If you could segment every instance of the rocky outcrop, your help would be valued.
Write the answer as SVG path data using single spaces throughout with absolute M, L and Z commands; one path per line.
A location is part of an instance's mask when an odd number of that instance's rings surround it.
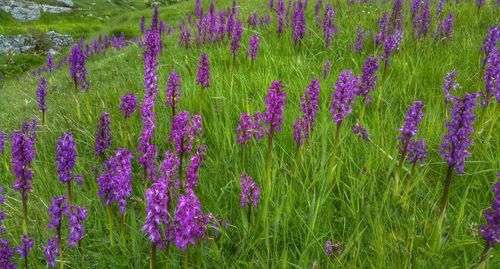
M 30 35 L 20 35 L 6 36 L 0 35 L 0 54 L 6 54 L 29 53 L 34 51 L 37 47 L 37 42 L 39 42 L 37 39 Z M 71 36 L 57 33 L 53 31 L 49 31 L 51 32 L 46 33 L 46 37 L 50 40 L 51 45 L 50 50 L 53 51 L 58 51 L 64 47 L 69 45 L 73 42 L 73 38 Z
M 71 0 L 62 0 L 56 1 L 61 4 L 65 6 L 55 6 L 43 4 L 38 4 L 34 2 L 30 1 L 18 0 L 0 0 L 0 8 L 6 12 L 10 13 L 15 19 L 22 21 L 26 21 L 39 19 L 42 11 L 48 13 L 60 13 L 71 12 L 73 3 Z

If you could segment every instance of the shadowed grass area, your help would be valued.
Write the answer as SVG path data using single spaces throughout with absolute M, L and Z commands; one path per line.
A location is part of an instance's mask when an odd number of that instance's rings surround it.
M 411 23 L 408 17 L 405 21 L 406 32 L 399 50 L 392 56 L 390 66 L 384 75 L 380 70 L 376 91 L 370 95 L 381 104 L 375 102 L 367 107 L 362 121 L 374 143 L 363 142 L 351 133 L 352 126 L 358 121 L 362 105 L 358 100 L 341 128 L 334 183 L 327 184 L 335 130 L 329 111 L 334 84 L 341 70 L 350 69 L 359 76 L 366 56 L 382 53 L 369 39 L 360 54 L 352 50 L 357 24 L 372 32 L 377 30 L 377 20 L 384 11 L 390 11 L 391 4 L 353 5 L 335 4 L 335 23 L 340 29 L 330 49 L 325 49 L 321 29 L 314 24 L 314 1 L 310 1 L 307 11 L 308 32 L 300 46 L 292 45 L 290 28 L 280 38 L 276 34 L 276 19 L 273 14 L 270 27 L 245 28 L 238 57 L 233 63 L 228 41 L 185 49 L 179 47 L 177 25 L 185 14 L 193 10 L 193 0 L 160 9 L 160 18 L 175 26 L 175 35 L 165 37 L 159 70 L 160 92 L 155 110 L 158 124 L 154 141 L 161 155 L 172 146 L 167 137 L 170 131 L 170 109 L 165 106 L 165 83 L 173 68 L 183 77 L 179 109 L 198 113 L 201 95 L 199 86 L 195 85 L 195 72 L 201 53 L 208 53 L 212 74 L 212 87 L 204 94 L 202 112 L 205 134 L 199 142 L 207 145 L 207 159 L 200 171 L 200 182 L 197 192 L 205 210 L 228 221 L 230 225 L 214 240 L 205 241 L 191 250 L 190 263 L 195 268 L 311 268 L 315 264 L 320 268 L 469 268 L 477 266 L 484 244 L 478 231 L 484 209 L 490 206 L 492 195 L 490 188 L 500 167 L 500 135 L 494 131 L 491 138 L 476 134 L 463 176 L 455 176 L 444 223 L 443 245 L 439 252 L 432 252 L 428 241 L 434 224 L 447 166 L 440 156 L 440 146 L 447 111 L 441 87 L 445 73 L 457 68 L 458 95 L 483 89 L 480 46 L 489 26 L 498 22 L 498 7 L 483 7 L 478 15 L 474 3 L 447 4 L 443 14 L 455 13 L 455 32 L 452 40 L 437 43 L 431 36 L 417 42 L 410 35 Z M 36 241 L 30 260 L 33 269 L 45 266 L 42 245 L 53 234 L 44 229 L 48 222 L 47 211 L 51 196 L 63 194 L 66 190 L 57 178 L 55 161 L 55 141 L 66 131 L 72 131 L 78 144 L 77 174 L 83 174 L 85 183 L 74 188 L 75 203 L 87 207 L 89 214 L 83 246 L 83 261 L 76 248 L 63 253 L 69 267 L 82 268 L 147 268 L 150 243 L 141 230 L 145 215 L 142 169 L 134 159 L 134 190 L 128 206 L 124 242 L 117 240 L 112 248 L 109 241 L 106 210 L 97 196 L 96 176 L 92 169 L 101 162 L 94 156 L 94 135 L 99 116 L 103 111 L 111 114 L 113 141 L 112 151 L 125 146 L 136 155 L 141 124 L 139 112 L 125 122 L 118 109 L 121 96 L 128 92 L 136 93 L 142 102 L 144 89 L 142 49 L 133 44 L 122 51 L 109 50 L 106 54 L 93 56 L 87 63 L 89 92 L 74 93 L 67 67 L 48 75 L 47 125 L 38 132 L 36 147 L 38 155 L 33 164 L 34 173 L 33 190 L 29 195 L 29 229 Z M 235 129 L 241 112 L 265 111 L 264 100 L 268 87 L 276 79 L 284 82 L 287 94 L 283 130 L 274 137 L 272 173 L 273 195 L 269 205 L 268 223 L 270 250 L 266 249 L 266 239 L 261 225 L 248 226 L 246 211 L 239 206 L 240 191 L 239 176 L 243 169 L 263 187 L 267 144 L 265 139 L 248 145 L 243 152 L 237 143 Z M 417 138 L 425 138 L 429 152 L 425 165 L 416 168 L 411 187 L 407 185 L 409 165 L 405 164 L 401 177 L 401 189 L 410 189 L 407 207 L 391 197 L 391 174 L 397 164 L 399 132 L 406 110 L 415 99 L 425 101 L 425 114 Z M 19 129 L 22 121 L 39 115 L 35 97 L 37 79 L 18 80 L 8 79 L 0 91 L 0 131 Z M 300 98 L 313 77 L 320 79 L 321 93 L 317 124 L 301 154 L 301 161 L 296 163 L 292 126 L 296 116 L 300 115 Z M 11 188 L 10 157 L 8 152 L 0 158 L 0 177 L 7 193 L 6 236 L 17 244 L 21 236 L 20 195 Z M 92 22 L 84 36 L 94 38 L 101 32 L 108 33 L 125 31 L 138 36 L 140 16 L 147 14 L 149 23 L 151 10 L 118 13 L 109 20 Z M 254 10 L 260 15 L 272 14 L 267 8 L 267 1 L 241 0 L 238 4 L 243 21 Z M 159 265 L 163 267 L 167 261 L 175 269 L 182 265 L 183 253 L 172 247 L 169 252 L 159 251 Z M 249 38 L 252 33 L 259 33 L 260 47 L 257 60 L 252 66 L 246 54 Z M 328 258 L 322 250 L 327 239 L 341 242 L 343 250 L 336 258 Z M 334 64 L 327 79 L 321 77 L 324 63 L 328 58 Z M 489 268 L 500 267 L 497 249 L 491 253 Z M 232 1 L 215 1 L 218 9 L 229 7 Z M 112 12 L 113 6 L 97 0 L 107 12 Z M 494 111 L 488 111 L 487 127 Z M 435 18 L 430 29 L 436 29 Z M 409 5 L 404 6 L 409 18 Z M 208 10 L 208 3 L 204 1 L 204 10 Z M 82 8 L 91 8 L 87 2 Z M 241 163 L 241 153 L 246 161 Z

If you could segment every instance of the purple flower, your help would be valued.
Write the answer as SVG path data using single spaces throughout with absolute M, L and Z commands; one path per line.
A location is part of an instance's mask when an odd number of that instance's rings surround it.
M 316 116 L 319 109 L 318 100 L 319 100 L 320 88 L 319 82 L 315 77 L 308 86 L 306 91 L 301 98 L 301 110 L 303 114 L 302 117 L 298 117 L 295 122 L 293 127 L 294 131 L 294 140 L 298 145 L 302 145 L 309 136 L 315 125 L 316 120 Z
M 181 78 L 174 69 L 170 74 L 167 83 L 166 92 L 166 96 L 165 105 L 167 106 L 171 106 L 172 110 L 172 116 L 174 116 L 181 95 L 180 90 L 182 86 L 181 82 Z
M 10 241 L 7 239 L 0 238 L 0 268 L 7 269 L 16 269 L 18 264 L 13 261 L 14 251 L 10 246 Z
M 420 9 L 421 4 L 422 0 L 412 0 L 411 3 L 411 9 L 410 7 L 411 16 L 412 20 L 416 16 Z
M 384 12 L 381 18 L 380 18 L 378 22 L 379 26 L 379 33 L 378 31 L 375 35 L 375 43 L 378 45 L 383 44 L 388 36 L 389 34 L 389 20 L 390 20 L 389 16 L 387 12 Z
M 278 0 L 277 5 L 276 12 L 277 10 L 277 21 L 278 25 L 277 28 L 277 32 L 280 36 L 281 33 L 283 33 L 283 29 L 284 23 L 286 18 L 284 12 L 285 11 L 284 4 L 284 0 Z
M 121 98 L 120 110 L 126 119 L 132 116 L 135 111 L 137 107 L 137 96 L 132 93 L 128 93 Z
M 185 183 L 185 189 L 194 189 L 198 185 L 199 177 L 198 172 L 199 174 L 199 168 L 201 167 L 202 163 L 205 159 L 206 158 L 204 154 L 205 146 L 201 145 L 197 150 L 195 154 L 191 157 L 189 165 L 187 168 L 186 172 L 187 176 L 187 179 Z
M 98 192 L 99 198 L 105 200 L 105 206 L 109 206 L 111 203 L 115 202 L 119 204 L 121 214 L 125 213 L 126 207 L 126 199 L 130 196 L 132 189 L 131 181 L 132 183 L 132 153 L 127 149 L 121 148 L 116 152 L 115 156 L 105 162 L 105 170 L 98 179 L 99 190 Z
M 201 203 L 192 189 L 187 189 L 186 194 L 179 197 L 177 208 L 174 214 L 174 221 L 175 237 L 174 242 L 179 249 L 186 251 L 189 245 L 195 245 L 197 240 L 199 240 L 203 238 L 208 225 L 211 219 L 211 215 L 203 213 L 201 210 Z
M 18 252 L 22 259 L 26 259 L 29 255 L 30 252 L 34 245 L 34 240 L 30 238 L 29 237 L 29 236 L 25 234 L 22 238 L 21 241 L 21 245 L 17 247 L 16 248 L 16 252 Z
M 363 31 L 360 25 L 359 27 L 358 25 L 357 29 L 356 40 L 354 44 L 354 51 L 357 52 L 361 52 L 363 49 Z
M 95 145 L 94 149 L 95 153 L 98 157 L 103 158 L 105 157 L 106 151 L 111 145 L 112 141 L 112 138 L 110 126 L 111 120 L 110 122 L 110 117 L 109 113 L 105 112 L 103 113 L 102 113 L 99 120 L 99 124 L 97 125 L 95 137 Z
M 394 0 L 390 20 L 393 31 L 394 30 L 402 31 L 402 25 L 404 21 L 403 4 L 402 0 Z
M 429 30 L 430 26 L 430 11 L 429 0 L 423 0 L 423 4 L 419 6 L 419 13 L 415 14 L 412 21 L 413 21 L 413 28 L 417 35 L 418 40 L 419 39 L 424 36 L 426 36 Z
M 456 91 L 457 87 L 456 76 L 456 69 L 453 69 L 451 72 L 447 73 L 447 74 L 444 79 L 444 82 L 442 86 L 442 91 L 444 92 L 446 104 L 453 100 L 453 96 L 451 94 L 452 91 Z
M 31 182 L 33 178 L 33 171 L 29 167 L 32 161 L 36 156 L 34 148 L 35 139 L 33 135 L 29 136 L 20 132 L 15 132 L 11 134 L 12 165 L 11 172 L 15 175 L 16 179 L 13 184 L 14 189 L 21 192 L 24 201 L 27 197 L 28 193 L 32 187 Z
M 79 86 L 81 90 L 86 90 L 88 87 L 88 83 L 86 80 L 86 76 L 88 72 L 85 66 L 86 58 L 80 44 L 77 44 L 72 47 L 71 54 L 69 59 L 70 69 L 70 74 L 74 84 L 75 91 Z
M 298 43 L 304 38 L 306 27 L 306 18 L 304 12 L 304 8 L 301 0 L 297 0 L 299 1 L 294 5 L 294 9 L 292 18 L 292 22 L 293 32 L 292 39 L 294 43 Z
M 434 34 L 437 39 L 439 39 L 443 40 L 446 38 L 452 38 L 453 34 L 453 30 L 454 18 L 453 13 L 450 13 L 447 18 L 442 21 L 438 26 L 436 33 Z
M 154 132 L 157 123 L 155 117 L 154 108 L 158 92 L 157 69 L 159 63 L 156 59 L 159 55 L 161 47 L 161 39 L 158 31 L 154 30 L 150 30 L 146 32 L 146 48 L 144 51 L 144 80 L 145 92 L 144 101 L 141 107 L 142 130 L 140 136 L 139 146 L 137 150 L 142 155 L 138 158 L 138 162 L 144 167 L 145 173 L 145 179 L 154 179 L 156 175 L 154 161 L 157 154 L 156 146 L 152 144 L 152 140 L 154 137 Z
M 150 188 L 146 190 L 146 211 L 147 213 L 145 223 L 142 229 L 146 234 L 154 246 L 162 247 L 165 239 L 162 231 L 166 228 L 164 226 L 169 226 L 169 211 L 168 207 L 169 201 L 169 194 L 168 187 L 165 181 L 160 180 L 152 184 Z
M 263 116 L 261 112 L 257 112 L 253 115 L 245 113 L 241 113 L 240 116 L 238 125 L 236 129 L 237 135 L 237 142 L 243 146 L 245 146 L 252 138 L 257 139 L 261 139 L 263 136 L 263 131 L 262 122 Z
M 251 13 L 248 17 L 247 22 L 250 27 L 256 27 L 258 23 L 258 16 L 256 12 Z
M 159 181 L 164 181 L 167 185 L 170 190 L 174 189 L 173 188 L 177 189 L 179 184 L 178 180 L 175 179 L 176 176 L 179 169 L 180 162 L 176 154 L 167 150 L 165 153 L 164 160 L 162 161 L 161 174 Z
M 445 0 L 439 0 L 438 3 L 438 5 L 436 9 L 436 17 L 439 19 L 443 18 L 442 17 L 442 13 L 444 8 L 445 2 Z
M 283 116 L 283 112 L 285 105 L 285 100 L 288 94 L 282 90 L 286 87 L 279 81 L 274 81 L 271 85 L 269 89 L 265 99 L 266 107 L 266 111 L 264 115 L 264 124 L 269 126 L 268 127 L 267 131 L 270 138 L 272 138 L 275 132 L 281 132 L 281 126 L 284 121 Z
M 66 210 L 66 214 L 69 219 L 69 232 L 67 241 L 68 247 L 73 247 L 77 245 L 84 237 L 85 229 L 83 223 L 87 218 L 87 211 L 85 207 L 80 207 L 73 205 Z
M 491 97 L 496 98 L 497 102 L 500 102 L 500 47 L 489 53 L 487 60 L 487 66 L 484 73 L 484 80 L 486 92 L 485 99 L 485 103 L 486 105 Z
M 38 121 L 36 117 L 29 121 L 23 121 L 21 129 L 22 133 L 23 133 L 27 136 L 29 136 L 35 139 L 35 135 L 37 130 L 38 130 Z
M 195 10 L 194 12 L 197 17 L 200 18 L 203 16 L 203 10 L 201 4 L 201 0 L 196 0 L 195 6 Z
M 40 77 L 40 79 L 37 88 L 37 101 L 39 109 L 44 114 L 47 109 L 45 98 L 47 94 L 47 85 L 46 80 L 44 77 Z
M 385 61 L 385 68 L 389 67 L 390 61 L 390 57 L 392 53 L 398 50 L 400 42 L 401 42 L 403 33 L 399 30 L 397 33 L 390 36 L 385 40 L 384 47 L 384 53 L 383 58 Z
M 461 99 L 456 97 L 454 99 L 454 106 L 451 111 L 451 118 L 445 125 L 449 131 L 443 137 L 443 142 L 441 145 L 441 156 L 446 159 L 446 160 L 450 166 L 455 168 L 458 174 L 462 174 L 464 170 L 464 165 L 465 159 L 471 155 L 468 149 L 472 143 L 472 139 L 468 136 L 474 131 L 472 126 L 476 119 L 473 111 L 476 106 L 476 100 L 479 96 L 476 94 L 466 94 L 464 98 Z
M 254 208 L 257 208 L 259 201 L 260 190 L 259 186 L 255 183 L 254 179 L 248 175 L 244 173 L 240 175 L 240 177 L 241 197 L 240 203 L 242 207 L 249 206 L 253 205 Z
M 413 143 L 415 137 L 418 131 L 418 127 L 424 115 L 423 109 L 424 107 L 424 101 L 415 101 L 406 113 L 405 122 L 402 128 L 398 130 L 402 133 L 398 138 L 401 142 L 400 147 L 400 152 L 403 156 L 409 153 L 409 147 L 411 143 Z
M 341 251 L 341 244 L 338 242 L 333 243 L 329 240 L 328 239 L 325 243 L 324 249 L 326 254 L 328 257 L 337 256 Z
M 493 247 L 500 242 L 500 182 L 498 182 L 493 185 L 492 189 L 494 190 L 495 195 L 490 209 L 484 211 L 484 216 L 486 220 L 486 225 L 480 225 L 480 231 L 482 234 L 483 239 L 487 242 L 487 248 L 489 249 Z
M 326 48 L 330 47 L 332 40 L 333 35 L 336 32 L 334 22 L 335 12 L 331 6 L 329 2 L 326 5 L 322 27 L 323 32 L 325 41 L 325 46 Z
M 180 156 L 185 153 L 192 151 L 192 146 L 195 139 L 197 135 L 203 135 L 203 128 L 202 124 L 201 115 L 190 116 L 187 110 L 179 113 L 173 118 L 172 123 L 172 128 L 171 132 L 169 136 L 169 140 L 173 143 L 177 153 Z
M 2 131 L 0 133 L 0 154 L 4 154 L 5 150 L 5 133 L 6 132 Z
M 158 10 L 158 4 L 154 4 L 152 18 L 150 29 L 153 30 L 157 31 L 159 30 L 158 25 L 159 27 L 158 22 L 159 13 Z
M 348 116 L 352 109 L 353 104 L 355 99 L 355 95 L 358 90 L 359 85 L 357 77 L 353 75 L 351 70 L 345 70 L 340 73 L 339 78 L 335 86 L 335 91 L 332 95 L 331 109 L 330 112 L 333 118 L 333 120 L 338 126 L 343 122 L 344 118 Z
M 183 47 L 185 48 L 189 48 L 190 47 L 191 39 L 191 32 L 189 28 L 184 28 L 186 29 L 182 29 L 180 32 L 178 44 Z
M 250 37 L 249 46 L 247 54 L 254 62 L 256 60 L 259 49 L 259 38 L 258 33 L 256 33 Z
M 74 141 L 73 134 L 68 132 L 61 136 L 56 143 L 56 154 L 57 172 L 59 176 L 60 181 L 65 184 L 69 182 L 74 178 L 73 171 L 76 165 L 76 159 L 77 155 L 76 148 L 76 142 Z
M 141 33 L 145 33 L 145 16 L 142 16 L 140 20 L 140 29 Z
M 364 64 L 362 74 L 359 80 L 359 91 L 357 94 L 358 96 L 362 96 L 365 102 L 366 103 L 369 92 L 375 91 L 375 89 L 378 77 L 377 78 L 376 74 L 379 68 L 378 61 L 378 57 L 367 57 L 367 58 Z
M 49 223 L 47 228 L 49 229 L 53 229 L 59 233 L 61 229 L 61 225 L 63 214 L 67 211 L 68 207 L 66 201 L 66 196 L 62 195 L 60 196 L 53 196 L 52 198 L 52 202 L 49 208 L 48 209 L 50 220 L 51 218 L 50 223 Z
M 58 239 L 59 238 L 55 237 L 49 239 L 46 246 L 44 247 L 44 251 L 46 258 L 47 265 L 52 268 L 56 268 L 56 257 L 60 257 L 59 248 L 60 248 Z
M 46 66 L 47 70 L 49 73 L 53 71 L 54 70 L 53 61 L 53 55 L 50 53 L 48 53 L 47 57 Z
M 476 0 L 476 5 L 479 10 L 483 5 L 484 5 L 485 1 L 486 0 Z
M 199 65 L 197 71 L 197 75 L 196 84 L 201 85 L 203 89 L 209 88 L 210 86 L 210 68 L 209 64 L 208 55 L 204 53 L 204 54 L 201 55 Z
M 330 61 L 327 59 L 325 62 L 323 70 L 323 79 L 326 79 L 330 72 L 332 66 Z
M 243 26 L 241 20 L 237 20 L 235 23 L 231 36 L 231 40 L 230 51 L 233 56 L 233 60 L 235 58 L 240 46 L 240 42 L 243 30 Z M 208 66 L 208 60 L 207 58 L 207 63 L 204 65 Z M 203 84 L 197 80 L 198 83 L 203 85 L 205 84 Z M 202 66 L 202 63 L 200 59 L 200 66 Z M 210 86 L 208 86 L 204 88 L 208 88 Z
M 425 140 L 418 140 L 414 142 L 411 142 L 409 146 L 408 147 L 408 159 L 409 163 L 414 164 L 418 162 L 422 165 L 427 157 L 428 153 L 426 149 Z
M 488 33 L 482 43 L 482 50 L 485 54 L 485 57 L 483 61 L 483 65 L 485 64 L 487 57 L 491 52 L 495 51 L 497 43 L 500 41 L 500 27 L 498 26 L 494 26 L 489 28 Z
M 353 128 L 353 130 L 352 128 L 353 134 L 361 136 L 363 140 L 368 141 L 370 141 L 369 136 L 367 131 L 360 123 L 356 123 Z

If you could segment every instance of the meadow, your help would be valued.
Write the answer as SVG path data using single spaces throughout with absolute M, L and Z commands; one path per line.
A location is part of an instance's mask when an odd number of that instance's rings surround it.
M 84 235 L 74 248 L 65 243 L 70 233 L 67 216 L 62 221 L 62 259 L 56 258 L 57 267 L 76 268 L 432 268 L 500 268 L 500 253 L 497 245 L 484 254 L 485 242 L 479 227 L 487 223 L 483 215 L 496 197 L 492 188 L 500 171 L 500 136 L 498 132 L 498 99 L 492 98 L 486 108 L 479 104 L 484 98 L 476 100 L 474 130 L 469 136 L 473 139 L 463 173 L 454 173 L 443 222 L 438 230 L 438 210 L 450 164 L 441 155 L 441 146 L 456 100 L 447 102 L 442 87 L 446 75 L 456 68 L 457 88 L 450 93 L 461 98 L 468 93 L 486 92 L 485 88 L 482 45 L 490 27 L 499 26 L 499 5 L 489 0 L 479 9 L 474 1 L 445 1 L 441 19 L 437 15 L 437 1 L 430 1 L 430 24 L 428 33 L 419 39 L 413 29 L 410 1 L 403 1 L 402 40 L 390 56 L 390 63 L 384 67 L 384 45 L 376 44 L 373 37 L 380 30 L 378 20 L 386 10 L 391 17 L 394 3 L 390 1 L 358 3 L 322 1 L 319 25 L 315 15 L 316 1 L 310 0 L 304 10 L 306 21 L 304 35 L 297 43 L 293 38 L 294 27 L 285 24 L 282 34 L 278 34 L 277 0 L 272 10 L 264 0 L 241 0 L 236 2 L 237 12 L 231 13 L 232 0 L 213 1 L 216 9 L 234 15 L 243 25 L 239 51 L 231 55 L 231 39 L 226 36 L 202 43 L 196 43 L 197 19 L 194 0 L 159 7 L 158 17 L 174 30 L 161 35 L 161 53 L 155 54 L 154 30 L 150 31 L 153 9 L 128 10 L 82 34 L 89 46 L 99 35 L 124 32 L 130 41 L 123 47 L 106 49 L 85 58 L 87 89 L 75 88 L 68 63 L 51 72 L 8 78 L 0 90 L 0 132 L 5 131 L 5 151 L 0 156 L 0 177 L 6 201 L 0 208 L 6 215 L 2 225 L 7 229 L 1 236 L 0 261 L 5 262 L 5 239 L 10 240 L 10 247 L 19 246 L 26 231 L 35 241 L 27 260 L 30 268 L 46 268 L 45 246 L 55 231 L 46 228 L 51 221 L 48 212 L 53 196 L 67 195 L 67 188 L 59 179 L 56 142 L 67 132 L 73 133 L 77 151 L 76 166 L 70 173 L 83 176 L 83 184 L 72 186 L 72 203 L 87 209 Z M 177 199 L 192 190 L 201 202 L 201 210 L 214 217 L 200 226 L 202 232 L 185 251 L 174 240 L 163 240 L 153 254 L 150 234 L 142 230 L 149 212 L 147 190 L 160 192 L 162 180 L 167 181 L 170 202 L 167 214 L 175 222 Z M 167 80 L 174 69 L 181 78 L 180 97 L 176 97 L 177 112 L 188 111 L 191 116 L 200 113 L 204 134 L 192 137 L 193 150 L 185 150 L 184 165 L 168 175 L 162 167 L 165 152 L 180 152 L 172 140 L 172 108 L 164 103 L 171 99 L 166 92 Z M 365 59 L 377 55 L 379 65 L 375 90 L 369 93 L 374 102 L 364 105 L 362 95 L 357 97 L 340 125 L 333 121 L 331 112 L 332 95 L 346 84 L 338 83 L 343 70 L 351 70 L 353 75 L 361 76 Z M 132 189 L 123 215 L 116 202 L 107 207 L 98 194 L 100 176 L 114 167 L 104 165 L 104 159 L 112 159 L 119 148 L 127 148 L 132 154 Z M 273 117 L 271 126 L 280 126 L 258 138 L 253 127 L 249 132 L 252 139 L 244 145 L 238 142 L 237 130 L 241 113 L 267 112 L 266 94 L 279 80 L 286 94 L 281 123 Z M 36 155 L 29 166 L 33 171 L 32 188 L 27 197 L 26 228 L 23 224 L 22 195 L 11 187 L 14 180 L 10 134 L 16 132 L 27 137 L 34 134 Z M 412 165 L 401 152 L 401 132 L 408 109 L 418 100 L 424 103 L 422 120 L 411 140 L 424 139 L 428 154 L 421 164 Z M 313 79 L 318 80 L 320 90 L 317 116 L 305 143 L 299 147 L 294 139 L 294 121 L 302 115 L 301 98 Z M 260 188 L 260 201 L 257 206 L 241 206 L 240 176 L 244 173 L 252 177 Z M 94 151 L 101 115 L 109 112 L 112 141 L 101 157 Z M 332 3 L 336 33 L 327 48 L 321 23 L 328 2 Z M 199 180 L 196 187 L 171 187 L 176 179 L 184 177 L 195 157 L 203 160 L 199 169 L 193 169 Z M 139 104 L 136 111 L 127 119 L 120 110 L 121 99 L 127 92 L 137 95 Z M 203 54 L 207 54 L 210 71 L 210 87 L 203 87 L 197 82 L 199 61 Z M 142 131 L 148 126 L 146 100 L 154 103 L 155 126 L 154 137 L 146 140 Z M 441 21 L 453 12 L 453 35 L 440 38 L 433 35 Z M 38 104 L 37 91 L 41 75 L 47 84 L 45 125 Z M 150 159 L 152 167 L 148 173 L 141 162 L 143 144 L 157 146 L 157 157 Z M 192 40 L 188 49 L 181 45 L 179 25 L 182 20 L 191 31 Z M 255 61 L 248 56 L 250 37 L 258 33 L 259 48 Z M 269 14 L 270 22 L 251 26 L 247 19 L 254 12 L 264 19 Z M 35 131 L 19 132 L 23 121 L 30 122 L 35 117 L 39 120 Z M 352 132 L 355 124 L 362 124 L 370 137 L 366 140 Z M 355 52 L 358 25 L 363 29 L 363 47 Z M 24 260 L 12 250 L 12 260 L 22 269 L 25 265 Z M 204 14 L 210 14 L 210 2 L 201 0 Z M 142 36 L 139 23 L 144 15 L 146 36 Z M 332 62 L 330 72 L 323 74 L 326 61 Z M 159 94 L 151 99 L 151 89 L 156 84 Z M 204 144 L 204 158 L 195 152 Z M 332 242 L 333 250 L 325 251 L 326 241 Z M 280 114 L 280 108 L 273 107 L 274 114 Z

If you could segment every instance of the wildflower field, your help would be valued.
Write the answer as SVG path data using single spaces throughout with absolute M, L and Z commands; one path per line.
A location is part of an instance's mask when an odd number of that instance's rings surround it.
M 75 45 L 60 54 L 48 56 L 43 65 L 18 77 L 8 76 L 0 90 L 0 224 L 0 268 L 500 268 L 500 138 L 498 118 L 500 114 L 500 3 L 496 1 L 407 0 L 379 1 L 277 0 L 197 0 L 146 7 L 140 0 L 107 21 L 94 22 L 86 17 L 90 30 L 75 30 Z M 52 17 L 43 27 L 72 27 Z M 6 32 L 22 31 L 24 25 L 12 25 L 0 28 Z M 88 1 L 75 1 L 76 6 L 90 7 Z M 119 8 L 118 1 L 109 1 L 109 8 Z M 75 20 L 67 15 L 62 20 Z

